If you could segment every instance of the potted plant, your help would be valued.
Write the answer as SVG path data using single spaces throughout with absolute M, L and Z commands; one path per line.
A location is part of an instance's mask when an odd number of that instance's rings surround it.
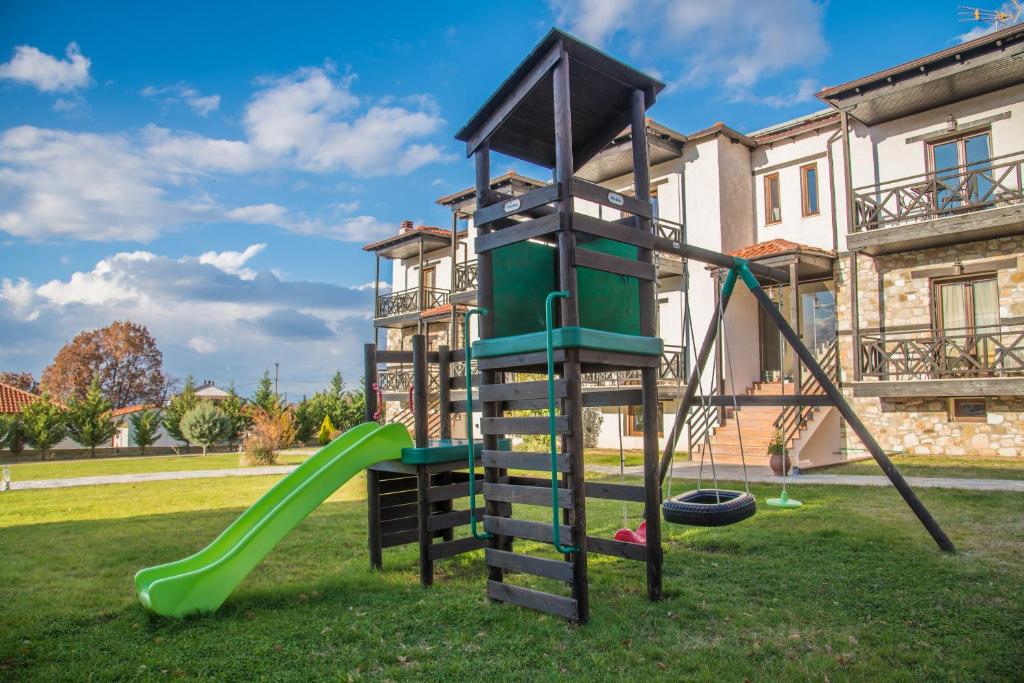
M 781 476 L 789 471 L 791 463 L 786 451 L 783 434 L 781 429 L 775 429 L 768 446 L 768 453 L 770 457 L 769 465 L 773 473 L 778 476 Z

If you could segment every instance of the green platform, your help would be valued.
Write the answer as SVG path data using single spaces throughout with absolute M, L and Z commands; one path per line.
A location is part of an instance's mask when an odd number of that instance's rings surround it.
M 649 337 L 611 332 L 583 327 L 561 327 L 553 330 L 553 345 L 555 349 L 564 349 L 575 348 L 654 356 L 661 356 L 664 348 L 663 339 L 656 337 Z M 546 351 L 546 333 L 542 331 L 532 333 L 478 340 L 472 344 L 472 355 L 476 359 Z
M 440 439 L 430 441 L 426 447 L 408 447 L 402 449 L 401 461 L 406 464 L 421 465 L 457 461 L 468 462 L 467 453 L 468 440 L 464 439 Z M 498 450 L 507 451 L 512 451 L 512 443 L 510 439 L 500 439 L 498 443 Z M 480 458 L 482 450 L 482 441 L 477 440 L 474 445 L 474 458 Z

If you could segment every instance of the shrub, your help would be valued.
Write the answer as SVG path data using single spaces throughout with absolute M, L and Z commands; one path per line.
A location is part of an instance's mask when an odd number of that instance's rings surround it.
M 224 440 L 229 436 L 232 428 L 231 420 L 225 412 L 209 401 L 201 401 L 181 418 L 181 429 L 183 434 L 189 441 L 201 444 L 203 448 L 203 455 L 207 454 L 208 447 Z
M 269 410 L 254 406 L 252 412 L 253 423 L 244 443 L 245 451 L 241 460 L 244 465 L 271 465 L 276 463 L 278 450 L 289 447 L 296 441 L 296 425 L 293 411 L 289 408 L 273 407 Z
M 131 439 L 139 447 L 143 455 L 147 447 L 155 443 L 159 438 L 160 415 L 158 411 L 154 410 L 143 410 L 130 415 L 129 419 L 131 424 Z
M 323 446 L 330 442 L 332 435 L 335 430 L 329 415 L 325 415 L 323 419 L 318 434 L 318 440 L 321 446 Z
M 187 377 L 185 385 L 181 392 L 171 398 L 163 412 L 162 422 L 167 434 L 176 441 L 184 443 L 187 449 L 189 445 L 189 438 L 182 432 L 181 422 L 185 414 L 195 407 L 198 402 L 194 380 L 191 375 Z
M 26 433 L 23 419 L 20 413 L 14 413 L 15 414 L 0 415 L 0 449 L 6 448 L 15 454 L 20 453 L 24 448 L 26 441 Z
M 604 419 L 599 408 L 587 407 L 583 409 L 582 417 L 584 432 L 584 448 L 597 448 L 600 429 Z M 522 438 L 523 442 L 531 451 L 546 452 L 550 450 L 550 438 L 546 435 L 524 435 Z M 513 411 L 512 415 L 523 416 L 532 416 L 547 417 L 548 410 L 533 410 Z

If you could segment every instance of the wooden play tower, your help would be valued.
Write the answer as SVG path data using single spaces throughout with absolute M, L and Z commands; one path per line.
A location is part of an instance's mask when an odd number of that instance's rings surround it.
M 472 347 L 479 366 L 486 510 L 482 527 L 492 535 L 486 553 L 488 597 L 584 622 L 589 618 L 588 553 L 608 554 L 646 563 L 648 596 L 655 601 L 661 594 L 660 466 L 657 428 L 644 430 L 644 485 L 636 486 L 584 482 L 582 409 L 586 406 L 642 405 L 644 415 L 658 415 L 657 372 L 663 343 L 656 335 L 655 268 L 652 261 L 650 182 L 647 145 L 633 143 L 634 196 L 615 193 L 573 175 L 628 126 L 635 142 L 646 140 L 646 112 L 664 85 L 558 30 L 552 30 L 457 134 L 475 160 L 477 208 L 474 214 L 479 270 L 479 341 Z M 521 552 L 514 539 L 555 542 L 555 524 L 522 518 L 528 506 L 552 505 L 550 454 L 499 451 L 498 440 L 505 436 L 549 433 L 548 417 L 509 416 L 513 410 L 547 408 L 548 381 L 513 381 L 524 373 L 548 374 L 544 315 L 547 294 L 558 290 L 553 356 L 559 414 L 554 423 L 559 439 L 557 504 L 563 515 L 558 532 L 565 557 L 555 560 Z M 588 497 L 643 502 L 647 524 L 646 546 L 587 536 L 586 511 Z M 494 151 L 553 170 L 553 183 L 511 200 L 490 190 L 490 153 Z M 582 392 L 581 373 L 633 370 L 641 369 L 641 388 L 628 391 Z M 509 572 L 534 574 L 567 585 L 567 591 L 544 592 L 516 585 Z M 604 220 L 576 212 L 576 197 L 598 204 L 622 218 Z M 508 469 L 537 471 L 538 477 L 509 476 Z

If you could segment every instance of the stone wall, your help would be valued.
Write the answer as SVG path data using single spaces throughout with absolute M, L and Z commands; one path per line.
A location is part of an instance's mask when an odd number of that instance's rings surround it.
M 873 328 L 932 324 L 932 273 L 922 271 L 956 268 L 958 264 L 968 271 L 992 270 L 996 272 L 1000 301 L 1000 316 L 1003 321 L 1024 316 L 1024 237 L 1017 236 L 944 247 L 913 251 L 874 258 L 861 256 L 858 261 L 859 316 L 861 332 Z M 1024 398 L 993 396 L 987 397 L 987 422 L 965 422 L 952 420 L 947 397 L 926 397 L 907 399 L 854 398 L 848 385 L 843 391 L 884 449 L 923 455 L 1022 455 L 1024 449 Z M 854 380 L 854 351 L 851 331 L 850 264 L 848 254 L 837 261 L 837 310 L 843 382 L 848 383 Z M 844 425 L 843 448 L 862 449 L 862 444 Z M 1016 263 L 1008 266 L 1005 260 L 1016 257 Z

